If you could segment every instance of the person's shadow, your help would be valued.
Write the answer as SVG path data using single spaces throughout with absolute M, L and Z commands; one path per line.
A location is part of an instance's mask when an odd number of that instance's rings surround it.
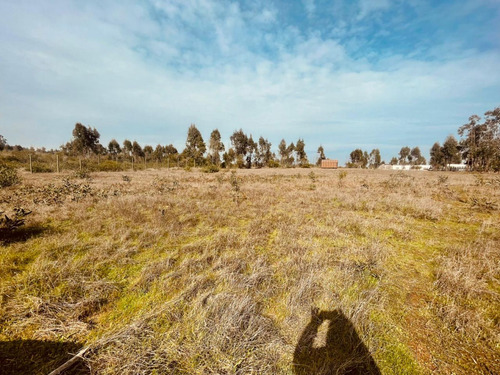
M 381 374 L 375 362 L 371 356 L 367 348 L 359 337 L 353 325 L 341 310 L 329 311 L 320 311 L 316 308 L 312 308 L 311 320 L 302 333 L 295 349 L 293 364 L 295 375 L 308 375 L 347 374 L 351 375 L 360 374 Z M 325 321 L 329 321 L 328 330 L 326 336 L 326 344 L 322 347 L 314 347 L 314 341 L 318 333 L 319 328 Z

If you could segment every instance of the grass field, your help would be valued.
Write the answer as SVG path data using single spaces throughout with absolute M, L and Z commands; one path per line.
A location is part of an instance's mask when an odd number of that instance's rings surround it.
M 118 374 L 337 374 L 347 373 L 400 374 L 500 374 L 500 179 L 498 175 L 413 171 L 405 172 L 360 170 L 278 169 L 223 171 L 213 174 L 181 170 L 165 169 L 134 172 L 94 173 L 89 181 L 56 174 L 22 174 L 22 184 L 0 190 L 0 210 L 9 214 L 16 206 L 34 211 L 26 219 L 26 225 L 13 232 L 3 232 L 0 247 L 0 362 L 4 373 L 47 374 L 84 346 L 90 346 L 83 364 L 67 373 Z

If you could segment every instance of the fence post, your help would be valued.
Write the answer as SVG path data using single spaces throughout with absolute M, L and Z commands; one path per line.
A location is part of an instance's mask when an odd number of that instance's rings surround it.
M 82 172 L 82 161 L 80 156 L 79 161 L 80 172 L 81 170 Z
M 59 156 L 60 155 L 56 154 L 56 170 L 58 174 L 60 172 L 59 167 Z
M 33 173 L 32 166 L 32 156 L 30 153 L 29 157 L 29 161 L 30 173 Z

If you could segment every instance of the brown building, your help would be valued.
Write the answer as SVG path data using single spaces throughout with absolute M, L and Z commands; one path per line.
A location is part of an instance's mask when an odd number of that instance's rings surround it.
M 338 160 L 337 160 L 326 159 L 321 161 L 321 168 L 324 169 L 337 169 L 338 167 Z

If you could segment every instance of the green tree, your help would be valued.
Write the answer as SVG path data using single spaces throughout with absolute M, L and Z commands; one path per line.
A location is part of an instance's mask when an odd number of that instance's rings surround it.
M 143 149 L 145 160 L 146 162 L 151 157 L 154 151 L 153 147 L 150 145 L 145 145 Z
M 142 147 L 137 143 L 139 142 L 134 141 L 132 144 L 132 153 L 134 157 L 134 160 L 137 160 L 138 157 L 144 157 L 144 153 Z
M 458 148 L 458 143 L 456 139 L 451 135 L 449 135 L 446 139 L 444 143 L 441 151 L 443 156 L 445 166 L 452 163 L 460 163 L 461 159 L 460 154 Z
M 360 149 L 354 149 L 350 154 L 350 160 L 347 164 L 348 167 L 355 168 L 366 168 L 366 167 L 368 163 L 368 155 L 366 151 L 364 152 Z
M 125 156 L 130 156 L 132 152 L 133 149 L 131 141 L 127 139 L 125 139 L 123 143 L 123 152 L 127 155 Z
M 444 166 L 445 162 L 444 163 L 444 158 L 442 150 L 442 148 L 439 142 L 435 142 L 430 151 L 430 162 L 431 166 L 435 169 L 438 169 Z
M 232 135 L 230 137 L 231 143 L 235 152 L 237 156 L 240 156 L 245 157 L 247 152 L 248 152 L 248 138 L 246 134 L 244 133 L 242 129 L 241 129 L 234 131 Z
M 286 141 L 283 139 L 282 139 L 278 147 L 279 152 L 280 156 L 280 163 L 283 167 L 286 157 L 287 159 L 287 148 Z
M 295 146 L 293 142 L 292 142 L 287 146 L 286 151 L 285 165 L 288 167 L 292 167 L 294 165 L 295 159 L 293 156 L 293 152 L 294 152 L 296 147 Z
M 480 169 L 481 161 L 481 141 L 486 128 L 484 124 L 480 124 L 480 117 L 476 115 L 469 116 L 469 122 L 461 126 L 458 130 L 459 137 L 464 137 L 461 141 L 460 145 L 462 150 L 462 156 L 465 158 L 466 162 L 471 170 L 476 170 Z
M 94 128 L 84 126 L 80 123 L 77 123 L 72 133 L 73 137 L 72 142 L 72 149 L 77 152 L 88 156 L 92 153 L 97 153 L 98 149 L 100 135 L 98 131 Z
M 258 150 L 257 144 L 253 139 L 252 135 L 250 135 L 250 136 L 248 139 L 247 151 L 246 162 L 246 166 L 249 170 L 251 168 L 252 162 L 252 157 Z
M 152 154 L 153 155 L 153 159 L 159 162 L 162 162 L 163 159 L 165 154 L 165 147 L 164 147 L 159 144 L 158 144 Z
M 377 168 L 381 165 L 381 157 L 379 149 L 374 149 L 370 152 L 369 157 L 369 164 L 370 168 L 376 169 Z
M 206 150 L 206 146 L 204 142 L 203 138 L 200 132 L 193 123 L 188 130 L 186 145 L 184 152 L 186 156 L 194 161 L 196 165 L 202 165 L 204 160 L 203 156 Z
M 166 146 L 165 145 L 164 150 L 166 155 L 169 156 L 178 154 L 178 150 L 171 144 L 170 144 Z
M 261 136 L 258 141 L 258 150 L 256 153 L 258 157 L 257 164 L 257 165 L 261 167 L 265 165 L 265 166 L 269 166 L 271 161 L 273 157 L 272 155 L 271 148 L 272 144 L 266 139 L 265 139 Z
M 226 168 L 230 168 L 233 164 L 236 158 L 236 153 L 234 149 L 233 148 L 229 148 L 229 150 L 223 154 L 223 158 L 224 162 Z
M 210 159 L 211 163 L 219 166 L 220 164 L 220 152 L 224 152 L 225 148 L 223 142 L 221 141 L 221 137 L 220 133 L 218 129 L 214 129 L 216 130 L 213 130 L 210 136 L 209 145 L 209 149 Z
M 297 160 L 299 166 L 304 167 L 309 165 L 309 163 L 306 152 L 305 151 L 305 143 L 303 139 L 299 139 L 296 144 L 295 147 L 295 152 Z
M 399 153 L 399 160 L 400 164 L 404 165 L 408 163 L 410 161 L 408 157 L 410 156 L 410 151 L 411 153 L 410 147 L 406 146 L 404 147 L 402 147 Z
M 322 145 L 321 144 L 318 148 L 317 153 L 319 154 L 318 159 L 316 163 L 317 166 L 321 166 L 321 161 L 326 159 L 325 152 L 324 154 L 324 149 Z
M 412 158 L 412 161 L 414 165 L 422 165 L 426 164 L 426 159 L 422 156 L 421 151 L 418 146 L 413 148 L 412 147 L 410 154 Z
M 114 139 L 113 139 L 109 142 L 108 146 L 108 150 L 111 155 L 117 160 L 118 156 L 122 151 L 120 146 L 118 142 Z
M 3 151 L 7 145 L 7 141 L 5 137 L 1 135 L 0 136 L 0 151 Z

